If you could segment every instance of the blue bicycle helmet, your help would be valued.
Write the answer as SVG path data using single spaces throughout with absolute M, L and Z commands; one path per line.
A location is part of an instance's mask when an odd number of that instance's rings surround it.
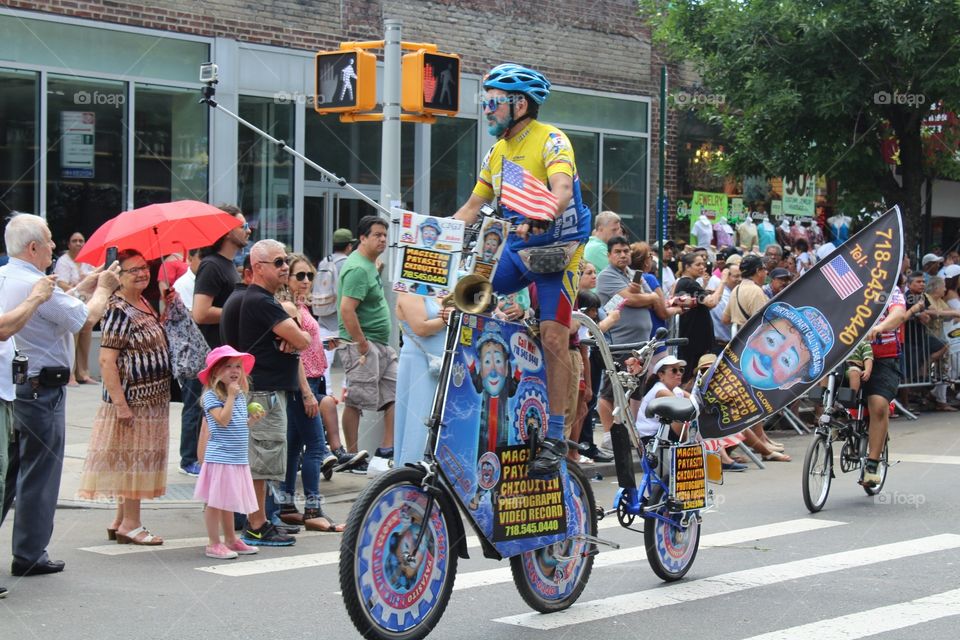
M 509 93 L 519 93 L 527 96 L 539 105 L 543 104 L 549 95 L 551 84 L 543 74 L 523 66 L 512 63 L 504 63 L 493 68 L 483 80 L 483 87 L 487 89 L 491 88 L 500 89 Z

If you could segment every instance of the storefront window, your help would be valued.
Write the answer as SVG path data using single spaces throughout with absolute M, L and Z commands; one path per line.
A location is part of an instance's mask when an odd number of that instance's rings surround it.
M 477 121 L 458 118 L 440 118 L 431 128 L 430 171 L 430 214 L 444 216 L 452 215 L 469 197 L 476 182 L 477 134 Z
M 648 103 L 641 101 L 554 90 L 541 109 L 539 120 L 557 125 L 568 124 L 590 127 L 647 133 L 648 121 Z
M 251 241 L 270 238 L 292 246 L 293 242 L 293 157 L 245 127 L 240 127 L 238 134 L 238 204 L 252 228 Z M 241 96 L 239 103 L 239 115 L 276 138 L 286 140 L 293 140 L 293 104 L 277 104 L 273 99 Z
M 631 238 L 642 239 L 647 237 L 646 219 L 647 203 L 647 184 L 648 140 L 644 138 L 636 138 L 606 134 L 603 137 L 603 182 L 602 205 L 605 210 L 611 210 L 619 213 Z
M 599 199 L 599 134 L 574 131 L 566 131 L 574 150 L 574 154 L 580 181 L 581 192 L 584 202 L 591 210 L 594 216 L 598 213 Z
M 37 113 L 38 79 L 36 73 L 0 69 L 0 85 L 3 89 L 0 93 L 0 236 L 8 215 L 14 211 L 38 213 L 37 166 Z
M 135 93 L 134 170 L 134 207 L 140 207 L 155 203 L 186 199 L 206 201 L 208 178 L 207 106 L 198 104 L 195 91 L 164 88 L 137 84 Z
M 58 248 L 65 249 L 69 235 L 78 230 L 88 236 L 104 222 L 124 210 L 125 160 L 127 122 L 126 83 L 55 75 L 48 76 L 47 101 L 47 220 Z
M 306 156 L 326 169 L 354 184 L 381 184 L 381 157 L 382 123 L 343 123 L 334 115 L 320 116 L 309 107 L 306 116 Z M 414 184 L 414 158 L 415 132 L 412 124 L 405 123 L 401 125 L 401 187 L 404 192 L 412 189 Z M 305 176 L 308 181 L 327 180 L 318 172 L 307 166 Z M 406 200 L 412 202 L 412 193 Z

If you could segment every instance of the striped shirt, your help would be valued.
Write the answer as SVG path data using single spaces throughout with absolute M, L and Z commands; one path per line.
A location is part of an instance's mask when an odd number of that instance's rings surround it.
M 902 325 L 896 329 L 878 333 L 871 345 L 875 358 L 899 358 L 901 353 L 903 340 L 902 335 Z M 878 323 L 883 322 L 887 318 L 890 309 L 895 307 L 906 308 L 906 302 L 902 292 L 898 286 L 895 286 L 888 300 L 886 307 L 878 319 Z
M 249 434 L 247 404 L 246 396 L 241 391 L 235 398 L 230 423 L 225 427 L 216 421 L 210 413 L 212 409 L 224 407 L 225 403 L 212 389 L 206 389 L 201 398 L 201 402 L 208 424 L 208 429 L 210 435 L 205 454 L 204 462 L 228 464 L 249 464 L 248 453 L 248 440 Z
M 82 301 L 55 287 L 52 297 L 41 305 L 16 336 L 16 347 L 29 358 L 28 377 L 36 377 L 43 367 L 71 367 L 74 350 L 71 336 L 82 328 L 87 318 L 88 310 Z M 13 309 L 27 298 L 33 286 L 44 274 L 32 264 L 11 256 L 8 264 L 0 268 L 0 296 L 6 309 Z

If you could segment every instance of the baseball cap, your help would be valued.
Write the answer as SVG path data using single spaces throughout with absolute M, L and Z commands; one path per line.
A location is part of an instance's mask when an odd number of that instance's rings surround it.
M 943 277 L 946 279 L 952 278 L 960 276 L 960 265 L 955 264 L 951 264 L 944 267 L 944 273 Z
M 333 244 L 342 244 L 354 242 L 355 239 L 351 230 L 344 228 L 338 228 L 333 233 Z
M 836 249 L 836 246 L 831 242 L 827 242 L 822 245 L 816 249 L 815 254 L 818 260 L 822 260 Z
M 929 264 L 937 262 L 942 262 L 943 258 L 931 253 L 927 253 L 929 254 L 924 255 L 922 259 L 922 264 L 923 268 Z
M 772 279 L 792 279 L 793 275 L 786 269 L 781 267 L 778 267 L 769 272 L 769 277 Z
M 655 374 L 659 372 L 662 367 L 670 365 L 675 365 L 686 366 L 686 361 L 679 359 L 672 355 L 668 355 L 659 361 L 654 365 L 653 372 Z

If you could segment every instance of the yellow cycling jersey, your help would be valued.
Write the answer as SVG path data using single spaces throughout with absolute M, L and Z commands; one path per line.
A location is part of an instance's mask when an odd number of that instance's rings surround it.
M 472 192 L 486 201 L 493 201 L 495 197 L 499 198 L 503 160 L 505 158 L 521 166 L 548 185 L 549 177 L 557 173 L 564 173 L 572 178 L 576 177 L 576 171 L 573 148 L 567 136 L 556 127 L 533 120 L 513 138 L 498 140 L 487 154 L 482 163 L 479 178 Z

